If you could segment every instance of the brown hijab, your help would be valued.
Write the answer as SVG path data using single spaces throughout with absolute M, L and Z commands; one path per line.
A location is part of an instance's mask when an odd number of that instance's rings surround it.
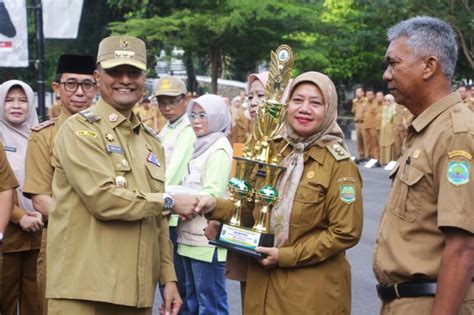
M 295 195 L 304 170 L 304 152 L 316 145 L 322 147 L 326 147 L 327 145 L 343 141 L 344 136 L 341 129 L 337 123 L 337 93 L 334 85 L 330 78 L 323 74 L 318 72 L 306 72 L 296 77 L 293 81 L 289 89 L 289 99 L 296 87 L 303 82 L 310 82 L 317 86 L 321 91 L 323 95 L 325 104 L 325 115 L 321 125 L 315 133 L 307 137 L 303 137 L 297 134 L 287 122 L 286 127 L 286 131 L 285 138 L 293 148 L 292 152 L 284 158 L 281 164 L 287 169 L 280 178 L 278 184 L 277 188 L 279 192 L 286 192 L 281 197 L 280 204 L 272 211 L 271 218 L 271 230 L 275 235 L 275 247 L 285 247 L 289 236 L 289 223 Z

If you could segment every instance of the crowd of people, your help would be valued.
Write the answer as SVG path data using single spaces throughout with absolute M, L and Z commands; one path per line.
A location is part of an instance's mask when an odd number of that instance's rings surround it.
M 246 90 L 230 100 L 215 94 L 189 95 L 184 80 L 167 74 L 158 80 L 152 95 L 144 96 L 146 50 L 144 41 L 130 36 L 110 36 L 100 42 L 97 57 L 65 54 L 59 58 L 53 88 L 58 100 L 49 120 L 38 124 L 32 87 L 16 79 L 0 84 L 0 313 L 4 315 L 67 314 L 151 314 L 157 285 L 163 298 L 160 314 L 229 314 L 229 304 L 225 287 L 225 278 L 240 281 L 242 309 L 245 314 L 351 314 L 351 270 L 345 251 L 359 243 L 363 226 L 362 179 L 356 164 L 374 158 L 382 165 L 398 160 L 391 174 L 393 187 L 381 219 L 374 258 L 374 271 L 383 314 L 473 314 L 474 228 L 472 217 L 472 155 L 474 151 L 474 87 L 460 86 L 455 94 L 450 89 L 458 50 L 453 29 L 443 21 L 429 17 L 416 17 L 399 23 L 388 31 L 387 69 L 384 74 L 390 94 L 358 87 L 352 104 L 357 140 L 357 157 L 354 164 L 337 121 L 338 94 L 330 77 L 315 71 L 304 72 L 292 79 L 280 101 L 288 106 L 282 133 L 271 142 L 283 156 L 280 166 L 286 169 L 277 180 L 278 191 L 284 192 L 270 215 L 270 228 L 275 237 L 274 247 L 256 247 L 265 257 L 259 260 L 209 244 L 208 239 L 215 239 L 220 222 L 229 222 L 235 204 L 227 198 L 227 185 L 232 172 L 232 156 L 238 155 L 264 100 L 269 72 L 249 74 Z M 251 228 L 256 219 L 254 200 L 242 200 L 242 225 Z M 255 185 L 259 173 L 254 173 L 247 180 Z

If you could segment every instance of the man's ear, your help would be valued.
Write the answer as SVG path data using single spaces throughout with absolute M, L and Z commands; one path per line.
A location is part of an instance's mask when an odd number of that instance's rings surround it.
M 59 83 L 55 81 L 53 81 L 51 85 L 54 92 L 57 97 L 60 97 L 60 83 Z
M 425 66 L 423 72 L 423 79 L 427 80 L 428 79 L 432 77 L 438 70 L 439 66 L 438 58 L 434 56 L 429 56 L 425 58 L 424 62 Z
M 99 70 L 95 69 L 97 70 L 94 70 L 94 76 L 96 83 L 97 81 L 97 86 L 99 86 L 100 82 L 100 74 Z

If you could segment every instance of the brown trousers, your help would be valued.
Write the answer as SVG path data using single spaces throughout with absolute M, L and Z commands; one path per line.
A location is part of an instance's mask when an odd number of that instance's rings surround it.
M 152 308 L 138 308 L 120 305 L 92 301 L 80 300 L 58 299 L 48 299 L 48 314 L 53 315 L 79 314 L 82 315 L 146 315 L 152 315 Z
M 46 298 L 46 254 L 47 234 L 47 230 L 43 229 L 42 233 L 42 237 L 40 250 L 38 255 L 37 264 L 37 285 L 39 300 L 40 309 L 42 310 L 42 314 L 44 315 L 48 314 L 48 306 Z
M 19 315 L 32 315 L 41 314 L 39 306 L 36 282 L 36 269 L 38 250 L 28 250 L 19 252 L 3 253 L 2 282 L 2 304 L 1 314 L 6 315 L 16 315 L 19 303 Z
M 373 128 L 368 128 L 370 129 L 363 129 L 363 136 L 364 140 L 365 150 L 366 157 L 374 158 L 378 160 L 379 158 L 379 132 L 377 129 Z
M 356 140 L 357 144 L 358 158 L 362 159 L 363 158 L 367 157 L 366 152 L 365 146 L 364 131 L 363 133 L 364 130 L 362 126 L 362 123 L 356 123 Z

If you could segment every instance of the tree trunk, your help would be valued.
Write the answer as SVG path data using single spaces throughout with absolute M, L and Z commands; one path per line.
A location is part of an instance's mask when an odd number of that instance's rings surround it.
M 192 53 L 190 50 L 186 49 L 183 57 L 183 61 L 185 65 L 186 69 L 187 77 L 187 88 L 188 92 L 197 92 L 198 88 L 198 83 L 196 79 L 195 71 L 193 62 L 192 57 Z
M 218 85 L 217 83 L 218 79 L 218 75 L 220 60 L 220 49 L 217 47 L 211 47 L 210 50 L 210 54 L 211 74 L 211 93 L 216 94 L 218 93 Z

